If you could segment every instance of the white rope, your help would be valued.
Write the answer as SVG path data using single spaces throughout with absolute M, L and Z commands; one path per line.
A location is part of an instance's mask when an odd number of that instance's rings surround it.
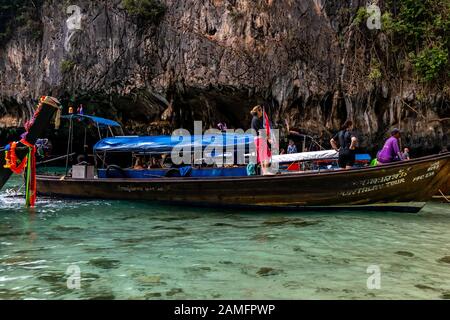
M 439 190 L 439 192 L 446 201 L 450 203 L 450 199 L 445 196 L 441 190 Z

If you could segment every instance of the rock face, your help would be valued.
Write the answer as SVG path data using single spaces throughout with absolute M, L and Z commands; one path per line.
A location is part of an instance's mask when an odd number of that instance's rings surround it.
M 102 1 L 74 0 L 71 8 L 68 1 L 45 0 L 40 10 L 43 29 L 42 38 L 33 39 L 17 34 L 0 49 L 0 126 L 15 126 L 31 115 L 36 98 L 43 94 L 57 95 L 67 102 L 71 98 L 84 105 L 88 112 L 115 118 L 124 123 L 129 131 L 144 134 L 159 132 L 166 133 L 181 126 L 191 128 L 193 120 L 202 120 L 205 126 L 215 127 L 218 122 L 227 122 L 229 127 L 249 128 L 249 110 L 257 103 L 267 102 L 270 115 L 278 126 L 296 128 L 326 141 L 347 117 L 355 121 L 364 146 L 376 148 L 393 125 L 407 131 L 403 142 L 413 148 L 439 149 L 446 145 L 450 122 L 436 120 L 450 115 L 449 96 L 431 89 L 419 99 L 417 86 L 401 76 L 369 80 L 370 64 L 367 53 L 374 45 L 382 52 L 389 52 L 386 36 L 377 30 L 367 31 L 369 40 L 361 41 L 361 31 L 352 23 L 358 8 L 366 5 L 365 1 L 288 0 L 284 1 L 264 0 L 164 0 L 166 14 L 156 25 L 139 25 L 123 8 L 120 0 Z

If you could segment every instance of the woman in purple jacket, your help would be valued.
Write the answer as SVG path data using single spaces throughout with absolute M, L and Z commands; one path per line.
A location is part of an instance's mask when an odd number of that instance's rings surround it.
M 396 128 L 391 131 L 391 137 L 387 139 L 382 150 L 378 153 L 377 158 L 378 163 L 383 164 L 391 163 L 392 162 L 399 161 L 403 160 L 399 145 L 399 140 L 401 136 L 401 133 L 399 129 Z

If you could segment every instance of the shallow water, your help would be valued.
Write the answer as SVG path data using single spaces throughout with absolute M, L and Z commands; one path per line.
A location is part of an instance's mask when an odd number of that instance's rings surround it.
M 441 259 L 450 255 L 450 205 L 434 203 L 428 205 L 418 214 L 353 212 L 328 213 L 265 213 L 155 206 L 150 204 L 119 201 L 75 201 L 39 199 L 34 213 L 24 209 L 24 197 L 10 197 L 5 190 L 21 183 L 15 178 L 0 192 L 0 299 L 289 299 L 429 299 L 450 298 L 450 258 Z M 381 270 L 379 289 L 367 289 L 368 276 L 367 268 L 376 264 Z M 69 289 L 67 283 L 70 265 L 80 269 L 81 282 L 79 289 Z

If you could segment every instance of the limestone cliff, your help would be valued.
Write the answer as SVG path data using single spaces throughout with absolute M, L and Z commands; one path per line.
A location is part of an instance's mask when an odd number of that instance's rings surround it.
M 281 127 L 295 128 L 327 140 L 346 118 L 354 119 L 365 146 L 379 143 L 391 127 L 396 126 L 406 131 L 405 144 L 430 150 L 445 147 L 450 129 L 449 123 L 450 105 L 448 90 L 430 86 L 424 90 L 407 72 L 386 71 L 381 67 L 381 76 L 371 77 L 374 54 L 388 65 L 392 57 L 390 38 L 381 30 L 368 30 L 354 22 L 359 8 L 365 6 L 367 1 L 282 0 L 164 0 L 165 12 L 161 20 L 154 23 L 140 23 L 124 9 L 121 0 L 97 1 L 80 0 L 66 1 L 44 0 L 38 10 L 42 32 L 39 37 L 26 36 L 19 28 L 0 49 L 0 122 L 1 126 L 18 125 L 30 115 L 36 98 L 43 94 L 56 95 L 66 102 L 71 100 L 85 105 L 88 112 L 116 118 L 131 132 L 144 134 L 169 131 L 180 126 L 191 127 L 193 120 L 203 120 L 206 125 L 215 127 L 218 122 L 225 121 L 229 127 L 248 127 L 250 108 L 257 103 L 267 103 L 271 118 Z

